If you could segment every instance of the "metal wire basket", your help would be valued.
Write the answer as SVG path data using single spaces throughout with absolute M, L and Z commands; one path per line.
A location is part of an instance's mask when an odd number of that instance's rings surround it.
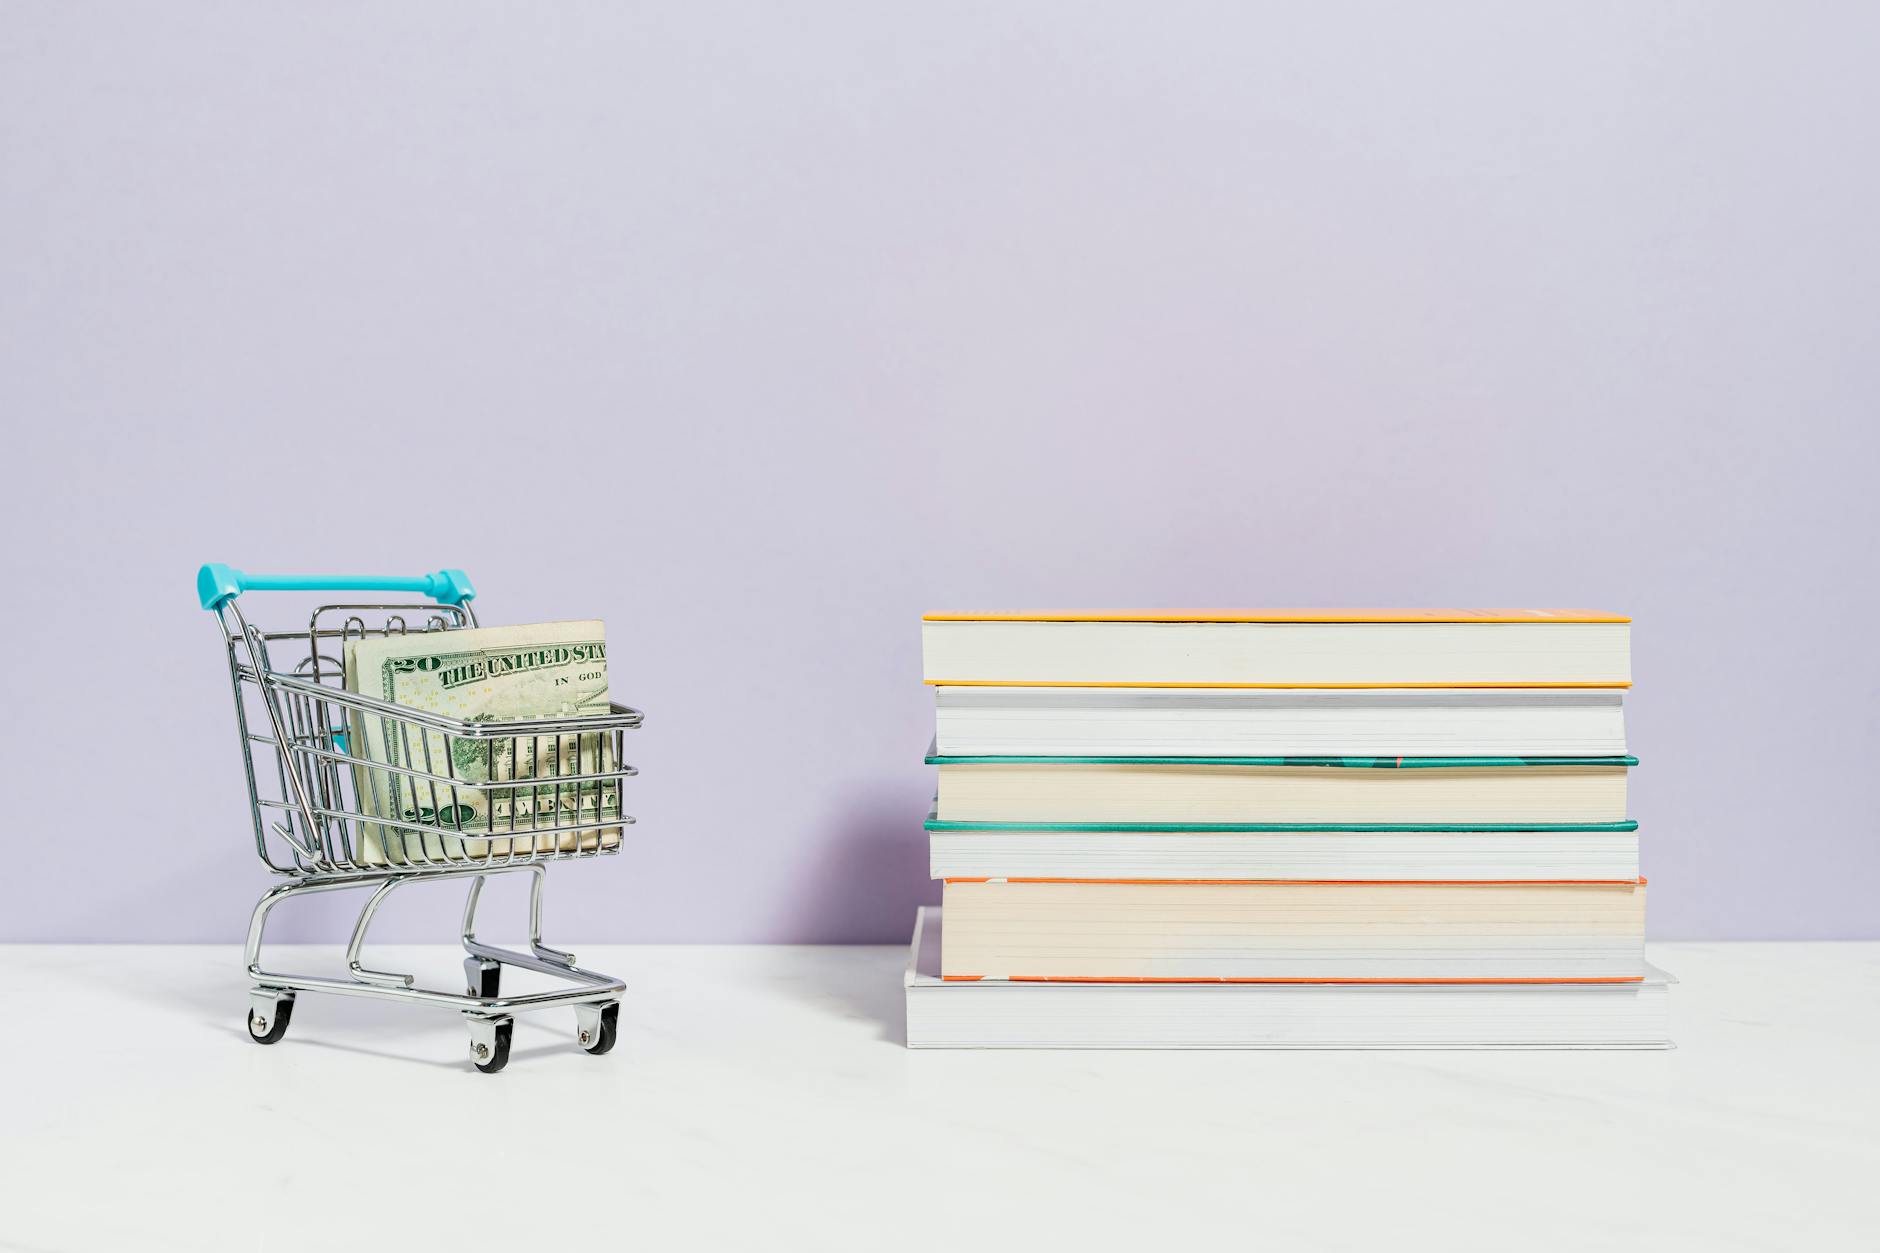
M 622 811 L 621 783 L 638 772 L 624 761 L 625 733 L 642 725 L 640 711 L 618 703 L 597 714 L 518 720 L 460 720 L 346 690 L 341 660 L 348 642 L 372 637 L 474 628 L 473 587 L 459 570 L 414 578 L 257 576 L 210 564 L 198 573 L 199 599 L 220 621 L 233 692 L 257 856 L 271 871 L 288 879 L 256 904 L 246 955 L 253 980 L 248 1030 L 259 1043 L 283 1037 L 298 990 L 390 997 L 455 1007 L 469 1020 L 473 1061 L 484 1071 L 500 1070 L 507 1059 L 513 1012 L 565 1005 L 576 1009 L 579 1042 L 591 1052 L 608 1052 L 616 1036 L 621 981 L 576 967 L 573 957 L 541 942 L 541 903 L 546 863 L 615 854 L 633 818 Z M 463 993 L 418 988 L 414 976 L 370 970 L 360 960 L 367 929 L 386 896 L 404 883 L 456 875 L 471 879 L 462 932 L 468 987 Z M 259 955 L 268 913 L 291 896 L 356 887 L 371 888 L 347 946 L 348 980 L 264 971 Z M 236 597 L 254 590 L 414 591 L 432 597 L 432 603 L 329 604 L 315 608 L 305 629 L 266 631 L 245 621 Z M 531 872 L 530 952 L 498 949 L 475 938 L 476 910 L 487 875 Z M 521 997 L 499 995 L 503 964 L 551 975 L 572 986 Z

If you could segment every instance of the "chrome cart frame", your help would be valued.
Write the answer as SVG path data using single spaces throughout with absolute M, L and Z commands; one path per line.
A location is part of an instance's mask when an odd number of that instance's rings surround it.
M 542 941 L 542 901 L 547 863 L 616 854 L 632 818 L 621 810 L 620 784 L 638 772 L 624 762 L 625 732 L 641 725 L 640 711 L 614 703 L 605 714 L 506 721 L 466 721 L 348 691 L 342 658 L 349 640 L 476 627 L 469 578 L 454 569 L 416 578 L 260 576 L 211 563 L 198 572 L 199 602 L 218 616 L 229 666 L 257 854 L 271 872 L 285 879 L 257 902 L 246 939 L 250 1038 L 267 1045 L 283 1038 L 299 991 L 380 997 L 458 1009 L 468 1023 L 472 1063 L 491 1074 L 507 1064 L 514 1014 L 562 1006 L 575 1010 L 579 1043 L 588 1053 L 607 1053 L 615 1044 L 622 980 L 577 967 L 574 956 Z M 384 900 L 399 886 L 448 878 L 470 881 L 461 930 L 466 991 L 419 988 L 413 975 L 372 969 L 361 958 L 368 929 Z M 299 975 L 267 970 L 261 960 L 268 915 L 292 896 L 370 888 L 345 949 L 348 978 Z M 267 632 L 247 622 L 236 602 L 244 590 L 416 591 L 430 603 L 328 604 L 314 609 L 305 630 Z M 529 952 L 497 947 L 477 938 L 477 911 L 486 878 L 501 873 L 530 874 Z M 569 987 L 504 997 L 500 984 L 504 965 L 553 977 Z

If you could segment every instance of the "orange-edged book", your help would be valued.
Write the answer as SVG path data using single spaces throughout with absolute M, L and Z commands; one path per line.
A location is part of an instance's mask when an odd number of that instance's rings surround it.
M 1630 685 L 1629 617 L 1580 609 L 1217 609 L 1111 610 L 930 613 L 923 619 L 923 665 L 925 681 L 938 686 L 1319 688 L 1538 687 L 1622 688 Z
M 945 935 L 941 958 L 943 979 L 953 981 L 1309 983 L 1636 983 L 1644 977 L 1645 883 L 1611 884 L 1524 882 L 1150 881 L 1146 880 L 949 880 L 944 888 Z
M 1435 1049 L 1668 1049 L 1668 977 L 1647 965 L 1639 981 L 1606 983 L 1381 983 L 1061 982 L 942 979 L 941 953 L 952 924 L 937 907 L 920 909 L 904 981 L 908 1046 L 914 1048 Z

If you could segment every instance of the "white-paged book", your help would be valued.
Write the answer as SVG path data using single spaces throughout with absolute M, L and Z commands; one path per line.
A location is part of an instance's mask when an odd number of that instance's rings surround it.
M 1669 1049 L 1667 974 L 1648 965 L 1644 980 L 1635 984 L 1413 985 L 947 982 L 940 975 L 942 910 L 930 907 L 919 910 L 904 982 L 908 1046 L 914 1048 L 1396 1049 Z
M 1633 881 L 1639 877 L 1639 845 L 1635 822 L 1615 823 L 1602 830 L 1311 830 L 1055 829 L 947 824 L 929 820 L 930 872 L 932 878 L 1015 878 L 1229 880 L 1508 880 Z
M 1622 689 L 1426 689 L 1312 689 L 944 686 L 936 688 L 936 748 L 942 756 L 1135 756 L 1619 756 L 1627 753 Z
M 1189 982 L 1633 983 L 1644 976 L 1645 884 L 1503 882 L 1125 881 L 1121 880 L 949 879 L 942 892 L 948 921 L 941 970 L 948 979 Z
M 1267 609 L 1173 609 L 930 613 L 923 618 L 924 679 L 934 685 L 1297 687 L 1625 687 L 1630 683 L 1629 617 L 1574 609 L 1385 609 L 1361 610 Z

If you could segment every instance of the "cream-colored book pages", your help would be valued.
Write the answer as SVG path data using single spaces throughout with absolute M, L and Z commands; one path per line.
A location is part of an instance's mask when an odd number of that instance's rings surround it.
M 1636 831 L 1305 831 L 1099 831 L 966 828 L 930 831 L 930 875 L 938 879 L 991 877 L 1133 879 L 1442 880 L 1566 880 L 1635 881 L 1639 874 L 1639 843 Z
M 1645 890 L 1642 885 L 1503 884 L 994 882 L 949 882 L 945 889 L 944 973 L 948 978 L 1143 979 L 1506 980 L 1636 979 L 1642 975 Z
M 950 756 L 1623 756 L 1626 752 L 1622 689 L 1300 689 L 951 686 L 936 688 L 936 752 Z
M 909 1048 L 1416 1049 L 1669 1049 L 1668 975 L 1648 965 L 1639 983 L 1561 984 L 1085 983 L 942 980 L 942 910 L 921 908 L 904 983 Z
M 958 763 L 939 766 L 937 818 L 944 821 L 1033 822 L 1112 822 L 1593 823 L 1626 819 L 1627 770 L 1622 767 L 1572 766 L 1459 767 L 1414 769 L 1067 762 L 1063 763 Z

